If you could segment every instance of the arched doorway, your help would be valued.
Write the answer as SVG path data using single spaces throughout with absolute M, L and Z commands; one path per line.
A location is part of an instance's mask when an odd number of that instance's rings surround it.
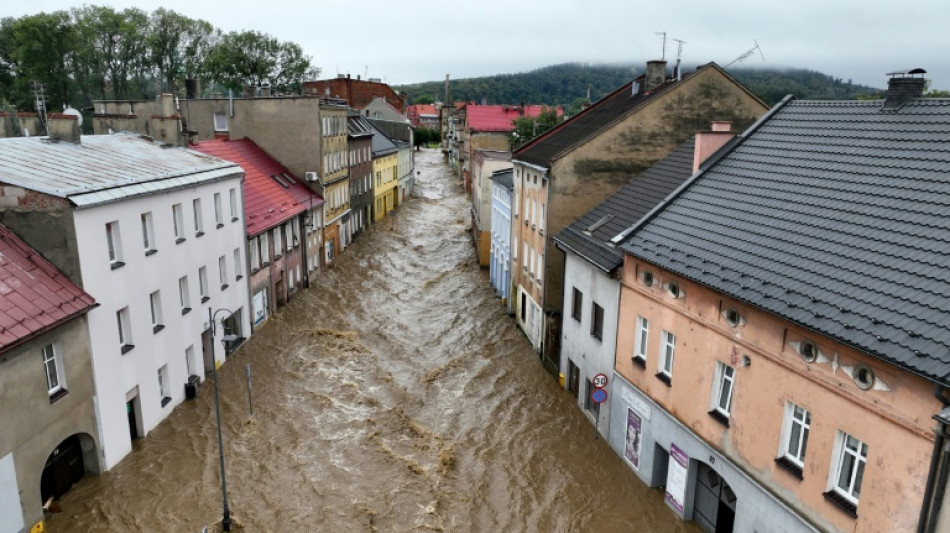
M 696 488 L 695 490 L 693 519 L 703 530 L 709 533 L 731 533 L 733 529 L 737 497 L 729 486 L 718 473 L 705 464 L 700 462 L 698 467 Z
M 42 471 L 40 487 L 41 491 L 41 502 L 46 502 L 51 498 L 58 499 L 63 495 L 77 482 L 88 473 L 98 473 L 99 469 L 95 442 L 88 434 L 74 434 L 61 442 L 49 455 Z

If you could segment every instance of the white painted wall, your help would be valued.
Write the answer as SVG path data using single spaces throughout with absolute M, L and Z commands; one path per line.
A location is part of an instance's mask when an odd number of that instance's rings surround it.
M 562 332 L 560 362 L 560 372 L 565 375 L 565 388 L 569 383 L 568 358 L 581 370 L 577 405 L 594 421 L 592 413 L 584 408 L 586 399 L 586 380 L 591 380 L 598 372 L 612 377 L 615 362 L 620 286 L 619 280 L 611 278 L 579 256 L 567 250 L 565 258 L 564 306 L 562 310 Z M 592 301 L 597 303 L 604 309 L 604 319 L 602 341 L 591 335 Z M 605 438 L 609 436 L 610 405 L 613 398 L 609 398 L 600 406 L 598 429 Z M 575 286 L 583 295 L 581 322 L 572 318 L 573 290 Z M 636 327 L 633 325 L 624 325 L 624 327 Z M 612 390 L 608 383 L 607 391 Z
M 106 470 L 118 463 L 131 449 L 126 410 L 126 394 L 137 388 L 140 401 L 141 436 L 150 431 L 184 399 L 184 386 L 189 376 L 185 354 L 188 347 L 194 347 L 194 373 L 204 375 L 202 334 L 208 327 L 208 309 L 242 310 L 242 335 L 250 336 L 250 310 L 247 281 L 246 250 L 241 179 L 233 178 L 193 187 L 75 211 L 77 242 L 84 289 L 100 304 L 88 314 L 95 382 L 101 424 L 103 465 Z M 112 270 L 109 260 L 105 224 L 118 219 L 124 266 Z M 121 354 L 116 312 L 127 306 L 130 311 L 133 350 Z M 150 211 L 152 215 L 157 253 L 146 257 L 142 235 L 141 214 Z M 157 289 L 161 292 L 163 331 L 153 332 L 150 307 L 150 294 Z M 173 227 L 172 204 L 182 203 L 186 241 L 176 244 Z M 183 316 L 179 299 L 179 277 L 188 275 L 191 311 Z M 192 199 L 201 197 L 204 235 L 196 238 L 193 224 Z M 163 408 L 159 390 L 158 369 L 168 364 L 168 392 L 172 400 Z M 207 266 L 209 301 L 202 303 L 199 288 L 199 266 Z M 222 195 L 224 227 L 216 228 L 213 195 L 216 191 Z M 232 221 L 228 191 L 234 187 L 238 192 L 237 220 Z M 219 279 L 219 259 L 225 256 L 228 288 L 223 289 Z M 243 279 L 236 280 L 234 251 L 240 249 Z M 215 346 L 216 361 L 224 361 L 222 345 Z
M 24 525 L 14 462 L 12 452 L 0 458 L 0 533 L 18 533 L 23 529 Z

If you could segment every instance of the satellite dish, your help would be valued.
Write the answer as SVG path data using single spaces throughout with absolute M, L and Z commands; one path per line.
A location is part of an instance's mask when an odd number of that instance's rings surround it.
M 77 117 L 78 126 L 82 126 L 83 122 L 83 118 L 81 113 L 77 110 L 68 106 L 63 112 L 63 114 Z

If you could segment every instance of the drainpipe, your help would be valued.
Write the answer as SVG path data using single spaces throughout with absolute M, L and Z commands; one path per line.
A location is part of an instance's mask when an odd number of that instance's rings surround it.
M 938 383 L 934 390 L 934 396 L 941 402 L 944 407 L 938 414 L 933 417 L 938 423 L 935 433 L 935 441 L 917 532 L 922 533 L 933 532 L 942 504 L 946 489 L 948 474 L 950 474 L 950 452 L 947 448 L 946 436 L 948 424 L 950 424 L 950 401 L 943 394 L 946 389 Z

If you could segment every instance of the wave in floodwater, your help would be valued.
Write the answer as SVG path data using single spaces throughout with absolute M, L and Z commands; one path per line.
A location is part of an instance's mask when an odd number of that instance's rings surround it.
M 491 290 L 485 272 L 477 267 L 469 231 L 467 198 L 436 150 L 418 152 L 414 195 L 395 215 L 364 232 L 310 288 L 297 295 L 247 341 L 219 372 L 229 505 L 238 527 L 246 531 L 354 531 L 539 532 L 696 531 L 692 524 L 680 523 L 662 502 L 662 491 L 647 489 L 595 433 L 567 393 L 557 387 Z M 211 381 L 202 385 L 198 399 L 181 404 L 116 467 L 101 476 L 85 478 L 59 502 L 64 512 L 48 516 L 48 532 L 196 532 L 220 519 L 222 506 Z M 254 413 L 248 413 L 244 365 L 252 368 Z

